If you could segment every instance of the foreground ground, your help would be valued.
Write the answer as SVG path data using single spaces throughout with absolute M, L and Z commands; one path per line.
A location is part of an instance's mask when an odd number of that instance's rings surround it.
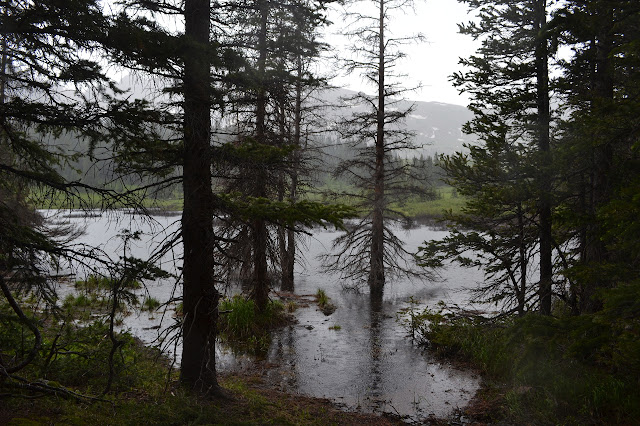
M 210 400 L 199 399 L 177 388 L 169 389 L 163 396 L 152 396 L 142 391 L 123 394 L 111 402 L 96 402 L 89 404 L 51 398 L 27 399 L 5 399 L 0 406 L 0 424 L 5 425 L 91 424 L 95 425 L 184 424 L 263 424 L 286 425 L 390 425 L 403 424 L 402 419 L 372 414 L 345 412 L 327 400 L 288 394 L 268 388 L 258 378 L 250 377 L 227 376 L 220 379 L 227 396 Z M 447 424 L 447 422 L 427 419 L 425 424 Z

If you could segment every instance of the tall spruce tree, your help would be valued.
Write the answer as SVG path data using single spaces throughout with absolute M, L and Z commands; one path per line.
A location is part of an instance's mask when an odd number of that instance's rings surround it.
M 637 277 L 637 261 L 632 253 L 638 253 L 628 243 L 638 235 L 630 217 L 638 211 L 631 194 L 637 191 L 638 173 L 638 81 L 633 76 L 638 73 L 639 59 L 637 46 L 640 24 L 640 3 L 631 1 L 612 2 L 575 0 L 566 3 L 555 13 L 554 24 L 564 43 L 571 47 L 572 56 L 563 63 L 563 76 L 560 87 L 568 111 L 563 134 L 562 165 L 566 193 L 560 216 L 560 227 L 565 233 L 564 239 L 574 242 L 569 248 L 570 260 L 566 274 L 574 284 L 567 292 L 567 299 L 574 312 L 593 312 L 603 307 L 598 293 L 601 289 L 614 287 Z
M 183 343 L 180 376 L 181 381 L 205 394 L 216 393 L 218 389 L 215 360 L 216 327 L 219 297 L 215 284 L 213 250 L 214 241 L 213 226 L 214 209 L 211 174 L 210 134 L 211 126 L 211 90 L 210 15 L 210 0 L 186 0 L 184 4 L 185 34 L 184 69 L 183 73 L 184 117 L 183 180 L 184 204 L 181 224 L 184 255 L 183 264 L 183 306 L 184 318 L 182 339 Z
M 531 225 L 535 224 L 539 263 L 538 304 L 540 312 L 548 315 L 551 311 L 553 273 L 551 212 L 553 203 L 553 156 L 551 150 L 551 121 L 549 76 L 550 34 L 547 19 L 549 13 L 545 0 L 509 1 L 479 0 L 463 1 L 477 10 L 480 21 L 459 26 L 461 33 L 470 35 L 482 43 L 476 55 L 460 61 L 469 70 L 453 74 L 453 83 L 473 96 L 470 108 L 476 117 L 464 127 L 466 132 L 477 134 L 482 142 L 481 147 L 472 147 L 469 156 L 460 154 L 444 160 L 444 166 L 452 177 L 452 184 L 471 199 L 463 215 L 449 217 L 463 227 L 474 225 L 472 232 L 456 231 L 452 240 L 440 243 L 447 257 L 457 257 L 460 253 L 455 247 L 455 240 L 462 245 L 480 249 L 488 259 L 485 264 L 491 276 L 501 269 L 499 281 L 507 282 L 517 300 L 517 310 L 522 313 L 529 295 L 528 273 L 532 250 Z M 428 258 L 436 253 L 440 244 L 432 242 L 423 254 L 425 264 L 429 264 Z

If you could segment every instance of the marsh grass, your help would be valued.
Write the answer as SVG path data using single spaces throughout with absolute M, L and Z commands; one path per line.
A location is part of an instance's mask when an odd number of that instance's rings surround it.
M 247 351 L 253 353 L 261 353 L 268 349 L 270 342 L 270 331 L 274 328 L 288 323 L 291 319 L 285 310 L 285 306 L 280 300 L 270 300 L 263 312 L 258 311 L 254 301 L 241 295 L 237 295 L 230 298 L 226 298 L 220 301 L 219 309 L 221 313 L 218 320 L 218 328 L 221 338 L 235 349 Z
M 74 286 L 78 291 L 91 292 L 105 292 L 109 291 L 113 288 L 114 282 L 112 278 L 101 276 L 91 274 L 84 280 L 79 280 L 75 281 Z M 132 289 L 140 289 L 143 285 L 138 281 L 135 280 L 127 282 L 127 288 Z
M 636 332 L 628 326 L 603 322 L 607 310 L 600 314 L 556 318 L 530 314 L 521 318 L 507 317 L 493 320 L 477 317 L 448 314 L 438 311 L 425 310 L 419 313 L 413 312 L 411 320 L 418 341 L 430 347 L 440 356 L 470 361 L 485 373 L 488 387 L 500 389 L 501 408 L 497 410 L 498 417 L 489 421 L 505 421 L 515 424 L 620 424 L 634 423 L 640 416 L 640 391 L 635 358 L 640 355 L 635 347 L 625 354 L 617 343 L 625 332 Z M 615 360 L 623 355 L 627 361 Z
M 329 298 L 326 293 L 323 289 L 318 289 L 315 296 L 316 296 L 316 300 L 319 307 L 323 308 L 325 306 L 329 303 Z
M 153 312 L 157 310 L 160 306 L 161 304 L 159 300 L 153 297 L 149 297 L 151 296 L 145 298 L 142 304 L 141 309 L 144 311 Z
M 74 286 L 77 293 L 67 295 L 63 301 L 62 307 L 67 316 L 75 318 L 84 321 L 88 321 L 97 316 L 104 315 L 111 309 L 112 297 L 111 292 L 115 283 L 113 279 L 106 277 L 91 275 L 84 280 L 75 281 Z M 136 281 L 129 281 L 124 288 L 121 288 L 116 311 L 119 317 L 129 315 L 134 310 L 139 308 L 139 300 L 137 295 L 133 291 L 141 288 L 140 282 Z M 146 309 L 146 304 L 141 307 Z
M 335 311 L 337 307 L 331 302 L 329 297 L 323 289 L 318 289 L 315 296 L 316 298 L 316 302 L 321 311 L 326 315 L 330 315 Z

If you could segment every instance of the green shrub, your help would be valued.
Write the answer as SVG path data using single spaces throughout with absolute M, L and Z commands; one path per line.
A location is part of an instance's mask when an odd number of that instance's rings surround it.
M 458 315 L 430 310 L 403 313 L 405 325 L 416 333 L 418 342 L 432 347 L 437 354 L 470 360 L 487 374 L 490 382 L 504 389 L 504 410 L 507 420 L 514 423 L 549 424 L 622 423 L 640 417 L 640 389 L 638 385 L 637 363 L 640 356 L 637 345 L 625 334 L 637 331 L 620 314 L 610 315 L 615 306 L 621 308 L 614 298 L 629 307 L 636 304 L 637 299 L 629 299 L 628 290 L 619 290 L 620 296 L 616 295 L 605 297 L 605 309 L 597 314 L 557 318 L 532 314 L 520 318 L 508 316 L 492 320 L 475 316 Z
M 231 298 L 227 298 L 220 301 L 219 309 L 221 313 L 218 320 L 219 333 L 222 338 L 236 349 L 257 353 L 263 353 L 268 349 L 270 342 L 270 330 L 288 322 L 289 318 L 285 311 L 285 305 L 280 301 L 270 300 L 263 313 L 258 311 L 253 300 L 245 298 L 241 295 L 236 295 Z

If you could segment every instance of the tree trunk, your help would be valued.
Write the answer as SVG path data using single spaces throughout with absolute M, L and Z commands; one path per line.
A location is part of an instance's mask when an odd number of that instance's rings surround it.
M 551 163 L 552 159 L 550 151 L 550 116 L 549 93 L 548 44 L 546 33 L 546 0 L 536 0 L 536 26 L 538 30 L 538 35 L 536 49 L 536 71 L 538 138 L 539 157 L 541 162 L 539 169 L 540 173 L 539 218 L 540 269 L 539 292 L 540 312 L 544 315 L 551 315 L 553 271 L 552 256 L 552 231 L 551 208 Z
M 583 284 L 581 299 L 581 312 L 594 312 L 602 308 L 602 303 L 594 297 L 598 288 L 604 286 L 607 278 L 601 276 L 600 265 L 608 259 L 607 249 L 602 239 L 602 230 L 597 217 L 598 209 L 609 201 L 611 165 L 613 156 L 613 151 L 610 139 L 605 141 L 601 134 L 602 130 L 597 129 L 592 132 L 595 143 L 592 154 L 591 196 L 589 210 L 591 221 L 586 230 L 585 251 L 585 264 L 593 271 L 591 279 Z M 600 9 L 595 12 L 600 22 L 606 25 L 599 25 L 593 47 L 595 51 L 595 66 L 593 71 L 591 109 L 591 114 L 604 114 L 601 108 L 609 103 L 614 97 L 613 66 L 610 58 L 613 47 L 613 40 L 612 36 L 614 21 L 612 6 L 604 1 L 604 10 Z
M 525 217 L 521 202 L 518 206 L 517 211 L 519 237 L 519 253 L 520 275 L 520 286 L 516 286 L 516 292 L 518 304 L 518 315 L 522 317 L 525 313 L 525 307 L 527 288 L 527 270 L 528 264 L 526 252 L 527 243 L 526 242 Z
M 385 73 L 384 12 L 384 0 L 379 0 L 379 53 L 378 76 L 378 100 L 377 123 L 375 147 L 374 198 L 372 217 L 371 254 L 369 284 L 372 296 L 382 294 L 385 282 L 384 269 L 384 227 L 383 214 L 385 201 L 384 184 L 385 175 L 384 162 L 384 143 L 385 97 Z
M 290 200 L 293 204 L 298 201 L 297 188 L 298 190 L 298 176 L 301 159 L 300 151 L 303 150 L 301 136 L 302 110 L 302 92 L 303 64 L 301 56 L 297 56 L 297 71 L 295 91 L 294 120 L 294 125 L 293 144 L 298 148 L 293 153 L 290 188 Z M 294 291 L 294 274 L 296 254 L 295 233 L 294 229 L 287 229 L 286 257 L 286 265 L 283 263 L 282 280 L 283 290 Z M 301 35 L 299 27 L 296 32 L 296 37 L 300 39 Z M 304 148 L 306 150 L 306 143 Z
M 205 48 L 209 41 L 209 28 L 210 6 L 209 0 L 185 0 L 185 35 L 187 42 L 184 55 L 184 131 L 183 174 L 184 206 L 182 218 L 182 233 L 184 249 L 183 280 L 183 346 L 180 379 L 186 385 L 205 394 L 217 393 L 219 389 L 216 375 L 215 352 L 216 322 L 219 296 L 214 284 L 213 237 L 213 197 L 211 184 L 210 129 L 210 103 L 209 99 L 210 81 L 210 61 Z
M 264 311 L 268 302 L 269 285 L 267 261 L 267 251 L 268 233 L 265 221 L 260 217 L 253 221 L 253 272 L 253 291 L 252 296 L 258 310 Z M 267 144 L 266 135 L 266 99 L 265 78 L 267 51 L 267 29 L 269 9 L 268 2 L 263 0 L 259 4 L 261 17 L 260 30 L 258 37 L 258 49 L 259 53 L 258 64 L 258 86 L 256 104 L 256 139 L 259 144 Z M 268 177 L 265 170 L 257 168 L 254 197 L 266 197 L 266 182 Z

